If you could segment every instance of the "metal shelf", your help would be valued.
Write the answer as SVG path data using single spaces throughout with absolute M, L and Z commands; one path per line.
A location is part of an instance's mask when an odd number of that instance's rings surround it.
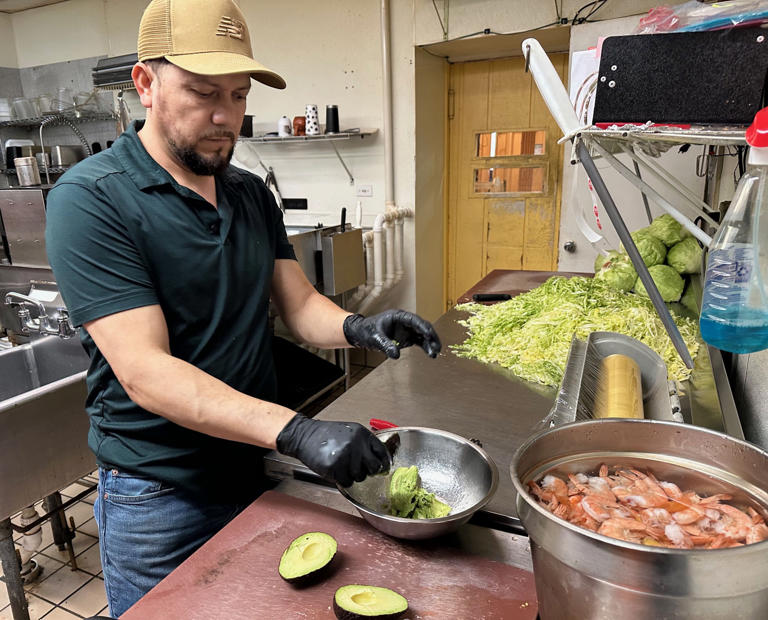
M 251 137 L 242 137 L 238 139 L 244 142 L 267 143 L 288 143 L 315 142 L 349 140 L 356 137 L 363 138 L 377 133 L 378 129 L 362 129 L 357 131 L 347 131 L 334 134 L 326 134 L 295 136 L 293 135 L 287 136 L 267 135 L 269 134 Z
M 592 127 L 583 129 L 578 133 L 578 137 L 586 137 L 600 139 L 612 139 L 646 143 L 658 143 L 667 145 L 682 144 L 733 146 L 746 145 L 745 132 L 745 127 L 705 126 L 692 126 L 688 129 L 675 127 L 654 125 L 650 126 L 625 125 L 603 129 Z
M 348 176 L 350 185 L 354 185 L 354 177 L 339 152 L 334 142 L 356 138 L 364 139 L 367 136 L 375 135 L 379 130 L 378 129 L 363 129 L 352 131 L 347 131 L 334 134 L 327 134 L 296 136 L 292 135 L 288 136 L 266 135 L 251 137 L 240 137 L 239 141 L 251 144 L 285 144 L 289 143 L 302 144 L 321 142 L 328 142 L 333 149 L 338 159 Z M 255 153 L 259 160 L 259 164 L 270 174 L 272 169 L 263 163 L 259 154 Z
M 53 112 L 32 118 L 4 121 L 0 122 L 0 128 L 7 127 L 17 127 L 34 129 L 39 127 L 41 123 L 50 118 L 61 117 L 65 118 L 73 122 L 78 123 L 115 120 L 116 116 L 112 112 L 87 113 L 83 113 L 79 115 L 70 113 L 60 113 Z
M 48 170 L 49 174 L 62 174 L 71 168 L 71 166 L 67 166 L 65 167 L 49 167 Z M 0 169 L 0 174 L 11 175 L 15 176 L 17 173 L 15 168 L 11 168 L 9 169 Z M 45 167 L 40 168 L 40 173 L 44 175 Z

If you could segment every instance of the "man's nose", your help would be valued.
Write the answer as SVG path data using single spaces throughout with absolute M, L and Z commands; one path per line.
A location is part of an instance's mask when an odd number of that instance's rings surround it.
M 212 120 L 213 124 L 221 126 L 234 126 L 237 122 L 237 117 L 242 115 L 242 113 L 234 103 L 223 102 L 217 104 L 212 113 Z

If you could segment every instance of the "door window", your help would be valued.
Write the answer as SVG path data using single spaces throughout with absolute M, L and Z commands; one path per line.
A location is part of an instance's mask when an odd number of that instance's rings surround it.
M 474 181 L 473 190 L 475 194 L 531 194 L 542 193 L 546 192 L 547 172 L 547 166 L 519 166 L 503 164 L 490 167 L 474 168 Z
M 476 151 L 475 156 L 485 158 L 527 155 L 546 155 L 546 130 L 530 130 L 528 131 L 495 131 L 478 133 L 476 139 Z

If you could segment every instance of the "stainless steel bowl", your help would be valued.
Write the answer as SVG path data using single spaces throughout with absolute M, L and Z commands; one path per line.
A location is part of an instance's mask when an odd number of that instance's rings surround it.
M 384 442 L 396 432 L 400 438 L 400 445 L 395 455 L 391 471 L 399 467 L 416 465 L 418 469 L 424 489 L 435 494 L 437 498 L 451 506 L 453 511 L 446 517 L 435 519 L 407 519 L 388 515 L 389 504 L 388 493 L 391 474 L 371 476 L 364 481 L 347 488 L 339 487 L 340 492 L 354 505 L 364 519 L 374 527 L 393 537 L 408 539 L 424 539 L 439 536 L 454 530 L 470 519 L 473 514 L 490 500 L 498 486 L 498 470 L 492 459 L 483 449 L 461 436 L 435 429 L 415 427 L 400 427 L 395 429 L 379 431 L 375 434 Z
M 708 619 L 765 618 L 768 613 L 768 541 L 727 549 L 674 549 L 641 545 L 603 536 L 560 519 L 546 510 L 528 492 L 528 481 L 538 480 L 548 472 L 595 472 L 602 462 L 609 466 L 631 466 L 650 471 L 658 477 L 704 494 L 730 492 L 737 503 L 749 505 L 768 516 L 768 453 L 751 444 L 717 432 L 685 424 L 646 420 L 603 419 L 565 425 L 534 435 L 515 453 L 510 470 L 517 493 L 517 512 L 530 538 L 541 620 L 640 618 Z

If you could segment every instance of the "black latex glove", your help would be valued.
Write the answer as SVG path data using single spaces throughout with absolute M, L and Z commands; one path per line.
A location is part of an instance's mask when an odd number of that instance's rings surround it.
M 441 344 L 438 336 L 431 324 L 415 314 L 402 310 L 389 310 L 367 318 L 359 314 L 354 314 L 347 317 L 343 324 L 344 334 L 347 340 L 352 346 L 381 351 L 391 358 L 396 359 L 400 357 L 400 349 L 414 345 L 420 346 L 431 358 L 436 358 L 441 349 Z
M 357 423 L 314 420 L 297 413 L 278 435 L 276 442 L 278 451 L 283 454 L 297 458 L 316 473 L 347 488 L 355 481 L 360 482 L 370 475 L 389 470 L 390 458 L 386 446 L 365 427 Z

